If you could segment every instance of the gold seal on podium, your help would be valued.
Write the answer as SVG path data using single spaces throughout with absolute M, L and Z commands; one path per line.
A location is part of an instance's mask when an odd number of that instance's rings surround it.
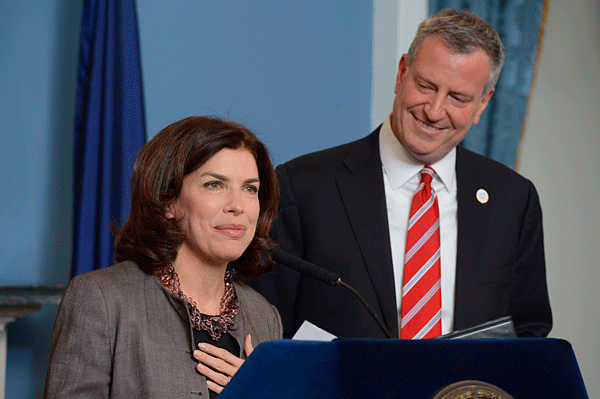
M 473 380 L 466 380 L 453 383 L 441 389 L 432 399 L 494 399 L 515 399 L 510 395 L 503 390 L 491 384 L 485 382 Z

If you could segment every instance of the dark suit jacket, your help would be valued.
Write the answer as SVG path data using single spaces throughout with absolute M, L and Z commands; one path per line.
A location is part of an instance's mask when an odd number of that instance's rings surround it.
M 359 291 L 382 318 L 393 335 L 398 336 L 397 311 L 384 186 L 377 130 L 365 138 L 337 147 L 303 156 L 277 167 L 282 196 L 279 216 L 273 228 L 273 237 L 284 250 L 340 275 L 341 279 Z M 496 162 L 459 147 L 457 151 L 458 231 L 454 330 L 459 330 L 507 315 L 512 317 L 519 336 L 547 336 L 552 324 L 545 273 L 541 211 L 537 194 L 533 184 L 510 169 Z M 383 333 L 357 299 L 340 287 L 332 287 L 278 265 L 273 272 L 250 283 L 278 308 L 283 320 L 284 336 L 290 337 L 305 319 L 339 337 L 384 337 Z M 489 193 L 489 201 L 483 205 L 476 200 L 476 193 L 481 187 Z
M 71 281 L 63 297 L 55 323 L 53 332 L 50 361 L 44 398 L 172 398 L 209 397 L 206 378 L 195 370 L 197 363 L 191 353 L 196 349 L 188 309 L 184 301 L 168 292 L 154 275 L 145 273 L 134 262 L 123 262 L 113 266 L 77 276 Z M 240 307 L 233 321 L 238 327 L 230 332 L 241 348 L 241 358 L 245 357 L 243 349 L 244 336 L 251 334 L 254 347 L 264 340 L 281 338 L 282 331 L 280 318 L 275 308 L 244 283 L 234 283 Z

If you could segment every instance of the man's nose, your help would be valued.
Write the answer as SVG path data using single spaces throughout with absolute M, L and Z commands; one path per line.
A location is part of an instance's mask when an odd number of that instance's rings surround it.
M 445 111 L 445 96 L 439 93 L 436 93 L 429 98 L 424 107 L 424 111 L 426 116 L 430 122 L 435 122 L 440 120 L 444 117 Z

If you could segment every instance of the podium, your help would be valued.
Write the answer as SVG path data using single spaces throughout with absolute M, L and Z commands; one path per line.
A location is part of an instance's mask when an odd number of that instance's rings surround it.
M 515 398 L 589 398 L 571 345 L 566 341 L 558 339 L 522 339 L 426 340 L 398 340 L 342 339 L 326 342 L 280 340 L 263 342 L 253 352 L 219 396 L 220 399 L 248 397 L 246 398 L 397 398 L 428 399 L 450 384 L 467 380 L 477 380 L 496 386 Z

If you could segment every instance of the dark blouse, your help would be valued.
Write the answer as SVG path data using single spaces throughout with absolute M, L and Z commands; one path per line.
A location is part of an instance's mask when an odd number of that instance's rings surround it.
M 235 339 L 228 333 L 222 335 L 219 341 L 214 341 L 206 331 L 200 331 L 193 328 L 194 340 L 197 346 L 200 343 L 207 343 L 217 347 L 222 348 L 228 351 L 237 357 L 240 357 L 240 349 L 239 345 Z M 214 399 L 217 398 L 217 394 L 209 389 L 209 395 L 210 399 Z

